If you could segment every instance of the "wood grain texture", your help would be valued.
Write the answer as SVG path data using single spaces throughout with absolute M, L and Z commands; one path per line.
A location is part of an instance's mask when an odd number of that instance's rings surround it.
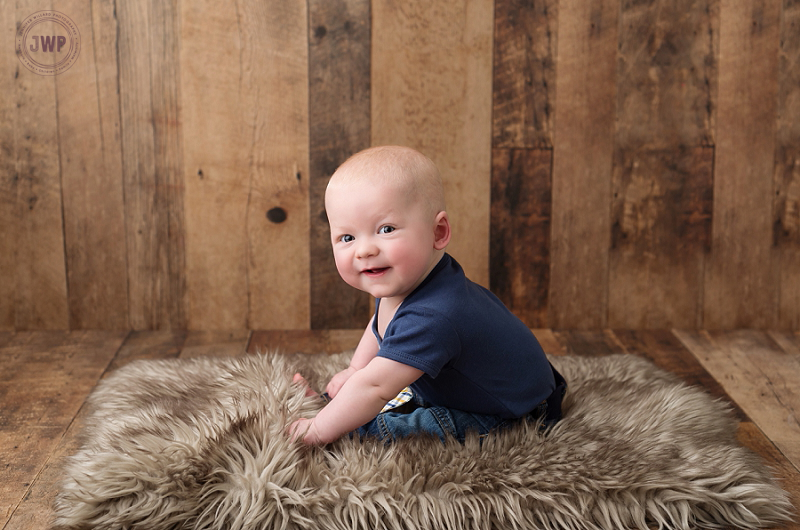
M 126 338 L 107 370 L 109 372 L 119 369 L 136 360 L 155 360 L 169 358 L 176 358 L 180 353 L 188 335 L 188 331 L 178 330 L 165 330 L 151 331 L 132 331 Z
M 220 330 L 272 328 L 321 329 L 360 327 L 372 311 L 369 297 L 343 284 L 332 265 L 322 199 L 328 176 L 343 159 L 367 145 L 397 143 L 419 148 L 437 162 L 444 176 L 454 236 L 449 250 L 464 266 L 470 278 L 484 285 L 542 273 L 494 257 L 493 251 L 535 234 L 506 234 L 491 195 L 496 170 L 491 149 L 552 149 L 549 280 L 525 301 L 531 324 L 567 328 L 640 327 L 799 329 L 800 323 L 800 6 L 796 0 L 598 0 L 446 0 L 432 4 L 421 0 L 247 1 L 225 9 L 211 2 L 64 0 L 57 7 L 79 22 L 85 46 L 74 67 L 56 77 L 34 75 L 19 62 L 11 46 L 0 54 L 0 230 L 0 330 L 103 328 Z M 18 21 L 48 6 L 24 1 L 0 6 L 0 34 L 12 43 Z M 521 257 L 532 250 L 521 245 L 504 254 Z
M 741 406 L 739 396 L 727 391 L 727 386 L 719 384 L 715 378 L 717 374 L 713 372 L 696 358 L 697 353 L 681 338 L 666 330 L 640 331 L 620 330 L 587 331 L 579 330 L 558 330 L 551 333 L 561 346 L 563 352 L 570 355 L 583 355 L 598 356 L 624 353 L 637 355 L 647 358 L 661 368 L 678 376 L 688 384 L 702 387 L 714 396 L 723 399 L 731 403 L 735 416 L 742 421 L 747 420 L 749 411 Z
M 436 163 L 442 175 L 453 234 L 448 251 L 461 263 L 469 279 L 486 286 L 489 279 L 489 229 L 491 156 L 492 56 L 493 1 L 447 0 L 433 3 L 422 1 L 381 0 L 372 4 L 372 55 L 371 136 L 373 145 L 400 144 L 419 149 Z
M 781 487 L 790 494 L 793 505 L 797 507 L 800 503 L 800 472 L 796 466 L 789 462 L 775 445 L 753 422 L 740 422 L 737 434 L 737 441 L 760 456 L 766 465 L 770 466 L 772 472 Z M 779 527 L 787 530 L 800 528 L 800 524 L 795 523 Z
M 15 78 L 19 68 L 23 68 L 14 51 L 8 48 L 0 50 L 0 72 L 4 73 L 0 78 L 0 93 L 5 94 L 0 100 L 0 227 L 13 227 L 18 225 L 17 183 L 15 134 L 16 110 L 16 93 Z M 16 326 L 15 316 L 16 308 L 16 281 L 16 256 L 17 236 L 15 230 L 3 229 L 0 232 L 0 277 L 6 281 L 0 281 L 0 330 L 14 330 Z M 0 34 L 3 41 L 9 43 L 15 40 L 16 26 L 15 4 L 4 2 L 0 6 Z
M 775 197 L 773 225 L 773 244 L 777 247 L 779 272 L 778 315 L 777 326 L 783 329 L 800 329 L 800 242 L 800 3 L 790 0 L 783 0 L 782 7 L 780 42 L 777 114 L 777 138 L 775 168 Z
M 179 19 L 173 3 L 152 1 L 126 2 L 118 7 L 118 47 L 122 157 L 122 172 L 125 206 L 130 325 L 134 329 L 183 328 L 187 325 L 185 279 L 184 207 L 183 192 L 182 143 L 179 112 L 180 103 L 179 68 Z
M 758 331 L 743 330 L 728 332 L 676 331 L 675 334 L 722 386 L 752 420 L 796 467 L 800 467 L 800 426 L 798 422 L 800 403 L 800 356 L 782 348 L 766 334 Z
M 356 328 L 367 324 L 371 311 L 371 296 L 347 285 L 339 276 L 334 262 L 324 201 L 325 190 L 330 177 L 339 165 L 351 155 L 370 146 L 370 4 L 365 0 L 309 1 L 309 116 L 310 164 L 309 187 L 310 217 L 310 329 Z
M 309 302 L 309 88 L 307 27 L 308 21 L 307 2 L 299 0 L 270 4 L 251 0 L 238 5 L 241 46 L 242 117 L 246 133 L 245 150 L 249 176 L 247 221 L 248 249 L 248 298 L 249 314 L 246 327 L 240 324 L 227 328 L 276 329 L 308 329 L 310 317 Z M 286 212 L 286 221 L 276 222 L 265 214 L 277 207 Z M 220 325 L 198 322 L 196 327 L 220 329 Z
M 610 201 L 616 90 L 615 85 L 619 3 L 608 0 L 589 2 L 567 0 L 559 4 L 557 79 L 552 194 L 551 278 L 549 315 L 551 327 L 600 328 L 606 325 L 608 300 L 607 285 L 610 232 Z
M 734 414 L 739 421 L 748 421 L 747 415 L 725 391 L 719 383 L 671 331 L 667 330 L 613 330 L 616 339 L 624 346 L 626 353 L 634 354 L 649 359 L 661 368 L 680 377 L 687 384 L 702 388 L 716 398 L 721 399 L 731 404 Z
M 4 347 L 6 345 L 12 341 L 15 337 L 16 334 L 13 332 L 3 331 L 1 332 L 0 333 L 0 348 Z
M 490 288 L 528 327 L 547 327 L 548 315 L 550 264 L 551 183 L 552 151 L 535 149 L 492 149 L 492 168 L 490 261 L 493 265 L 490 271 Z
M 29 494 L 32 484 L 59 443 L 88 395 L 122 343 L 127 332 L 55 332 L 18 333 L 0 351 L 0 460 L 3 464 L 3 479 L 0 483 L 0 527 L 4 527 L 12 513 Z
M 232 331 L 194 331 L 189 333 L 184 344 L 179 357 L 183 359 L 209 356 L 220 357 L 228 357 L 242 355 L 246 353 L 251 334 L 253 332 L 246 330 L 236 330 Z
M 24 530 L 52 528 L 53 504 L 63 478 L 63 467 L 68 457 L 77 453 L 83 443 L 80 434 L 91 411 L 84 405 L 79 410 L 48 458 L 35 480 L 31 484 L 25 497 L 13 513 L 3 530 Z M 127 363 L 138 360 L 148 360 L 167 359 L 176 357 L 186 336 L 185 332 L 132 332 L 124 341 L 121 346 L 109 348 L 109 353 L 117 353 L 105 372 L 93 374 L 94 382 L 90 385 L 91 377 L 81 386 L 86 398 L 96 382 Z
M 206 2 L 181 3 L 181 50 L 180 55 L 181 101 L 184 145 L 185 195 L 187 322 L 191 328 L 230 329 L 246 327 L 248 318 L 248 243 L 246 230 L 248 206 L 249 173 L 245 151 L 248 140 L 244 130 L 240 92 L 241 68 L 238 50 L 241 46 L 238 30 L 238 15 L 235 9 L 218 9 L 216 3 Z
M 58 105 L 59 147 L 61 151 L 61 174 L 66 264 L 68 275 L 70 329 L 128 329 L 128 289 L 122 172 L 116 43 L 117 29 L 113 3 L 99 1 L 92 3 L 74 0 L 60 3 L 60 7 L 82 31 L 83 43 L 80 58 L 68 71 L 56 77 Z
M 4 72 L 3 88 L 4 98 L 10 100 L 13 108 L 13 137 L 4 141 L 13 145 L 15 162 L 13 172 L 3 174 L 4 206 L 13 212 L 8 217 L 9 224 L 3 226 L 3 247 L 14 256 L 13 267 L 3 279 L 14 286 L 9 291 L 13 305 L 13 320 L 15 330 L 38 329 L 67 329 L 69 325 L 60 171 L 56 86 L 54 77 L 38 75 L 30 71 L 11 55 L 16 64 Z M 30 2 L 17 2 L 16 11 L 9 9 L 7 14 L 12 18 L 3 18 L 16 29 L 15 23 L 46 7 Z M 8 321 L 10 311 L 6 308 L 4 320 Z M 13 53 L 13 47 L 0 53 Z
M 64 457 L 76 453 L 81 443 L 78 434 L 85 423 L 88 408 L 80 405 L 98 379 L 134 360 L 192 357 L 206 347 L 221 355 L 236 354 L 230 347 L 241 345 L 248 332 L 194 332 L 156 331 L 130 333 L 123 341 L 124 334 L 88 332 L 84 333 L 43 332 L 14 334 L 0 332 L 0 397 L 0 455 L 5 459 L 8 448 L 5 444 L 8 427 L 28 430 L 24 451 L 16 451 L 13 469 L 35 470 L 31 481 L 22 483 L 12 507 L 2 503 L 0 523 L 6 530 L 50 528 L 53 500 L 58 491 Z M 549 353 L 565 353 L 559 338 L 575 353 L 586 355 L 609 353 L 627 352 L 652 358 L 684 378 L 698 376 L 696 361 L 684 356 L 689 349 L 675 343 L 675 337 L 666 332 L 633 332 L 620 330 L 599 332 L 567 332 L 538 329 L 534 332 Z M 307 331 L 264 331 L 270 350 L 320 352 L 325 351 L 336 352 L 352 348 L 363 330 Z M 737 435 L 740 443 L 757 453 L 773 470 L 781 485 L 797 500 L 800 496 L 800 472 L 773 442 L 769 434 L 750 421 L 741 421 Z M 769 339 L 795 360 L 800 353 L 800 333 L 782 331 L 769 333 Z M 752 387 L 765 389 L 776 374 L 786 370 L 786 366 L 769 362 L 759 362 L 763 375 L 753 372 Z M 54 417 L 68 417 L 71 410 L 75 418 L 61 422 L 70 427 L 58 434 L 51 429 L 56 423 Z M 27 401 L 11 406 L 4 392 L 11 389 L 14 397 L 20 388 Z M 0 487 L 0 492 L 11 491 L 7 480 Z M 723 341 L 728 333 L 714 335 L 716 341 Z M 751 404 L 751 396 L 746 395 L 740 405 Z M 709 382 L 705 376 L 696 379 L 702 386 Z M 799 369 L 790 367 L 789 372 L 800 373 Z M 763 357 L 755 355 L 757 363 Z
M 82 443 L 78 434 L 86 425 L 87 409 L 84 405 L 70 424 L 66 432 L 49 455 L 41 470 L 29 486 L 24 497 L 8 516 L 3 530 L 41 530 L 53 528 L 53 504 L 60 489 L 63 478 L 63 467 L 68 457 L 75 454 L 80 450 Z
M 565 355 L 567 352 L 558 339 L 550 329 L 533 329 L 532 331 L 546 354 L 551 355 Z
M 361 329 L 323 330 L 266 330 L 253 332 L 248 347 L 248 353 L 267 353 L 275 351 L 280 351 L 286 353 L 302 353 L 311 354 L 326 353 L 331 354 L 355 349 L 365 330 Z
M 556 330 L 553 334 L 567 355 L 585 355 L 598 356 L 625 353 L 625 348 L 611 330 Z
M 609 327 L 644 329 L 679 327 L 692 328 L 702 325 L 704 264 L 710 246 L 713 186 L 713 148 L 705 147 L 713 144 L 713 127 L 715 118 L 719 14 L 716 0 L 701 2 L 683 0 L 676 2 L 621 2 L 617 88 L 617 110 L 614 165 L 612 180 L 611 242 L 608 287 L 609 296 L 608 323 Z
M 308 76 L 305 2 L 294 1 L 272 6 L 252 1 L 237 5 L 236 9 L 221 9 L 213 2 L 182 4 L 181 71 L 185 133 L 187 282 L 190 329 L 291 328 L 308 326 L 309 225 L 308 206 Z M 266 213 L 277 208 L 285 213 L 270 220 Z
M 800 332 L 782 331 L 771 331 L 767 333 L 773 341 L 781 347 L 786 352 L 790 355 L 792 355 L 800 357 Z
M 556 85 L 556 56 L 558 4 L 555 0 L 541 0 L 522 2 L 515 0 L 497 0 L 495 4 L 494 54 L 493 69 L 493 132 L 492 147 L 497 148 L 552 148 L 553 140 L 555 91 Z
M 616 140 L 618 149 L 669 149 L 713 145 L 716 105 L 717 58 L 719 51 L 719 0 L 689 0 L 640 2 L 632 0 L 622 0 L 620 4 L 619 49 L 617 64 L 617 109 Z
M 619 149 L 616 153 L 612 186 L 612 226 L 608 284 L 608 325 L 617 328 L 654 329 L 675 327 L 694 328 L 702 326 L 704 265 L 710 245 L 713 195 L 713 149 L 701 147 L 689 149 L 677 148 L 662 150 Z
M 776 323 L 777 274 L 772 246 L 773 216 L 773 178 L 775 145 L 780 3 L 766 0 L 744 3 L 728 0 L 722 0 L 720 10 L 720 48 L 718 114 L 716 137 L 715 173 L 714 192 L 712 249 L 707 263 L 704 287 L 704 312 L 703 327 L 711 329 L 728 329 L 741 327 L 766 328 Z

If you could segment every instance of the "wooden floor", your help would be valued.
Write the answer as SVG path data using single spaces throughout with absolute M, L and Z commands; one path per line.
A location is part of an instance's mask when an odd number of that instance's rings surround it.
M 26 530 L 47 529 L 52 515 L 51 505 L 57 490 L 63 458 L 78 449 L 77 434 L 86 418 L 85 400 L 100 379 L 134 359 L 186 358 L 207 355 L 224 356 L 276 349 L 311 353 L 336 352 L 352 348 L 361 334 L 356 330 L 327 331 L 155 332 L 44 332 L 0 333 L 0 528 Z M 647 357 L 663 368 L 679 375 L 688 383 L 704 387 L 710 393 L 733 402 L 740 423 L 738 432 L 741 443 L 763 456 L 798 506 L 800 497 L 800 332 L 609 331 L 589 332 L 540 330 L 535 331 L 547 352 L 555 354 L 600 355 L 622 352 Z

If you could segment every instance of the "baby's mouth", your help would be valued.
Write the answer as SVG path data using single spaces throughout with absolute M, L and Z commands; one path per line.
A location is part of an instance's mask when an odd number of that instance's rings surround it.
M 364 274 L 372 276 L 375 275 L 379 275 L 388 270 L 388 267 L 381 267 L 383 268 L 378 268 L 366 269 L 362 271 Z

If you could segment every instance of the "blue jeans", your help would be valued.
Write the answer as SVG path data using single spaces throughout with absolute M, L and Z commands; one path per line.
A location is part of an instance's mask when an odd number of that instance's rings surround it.
M 429 434 L 437 436 L 443 443 L 449 435 L 463 443 L 467 432 L 474 431 L 481 435 L 485 435 L 501 426 L 508 421 L 498 416 L 475 414 L 440 406 L 431 406 L 415 395 L 410 403 L 404 405 L 401 409 L 388 411 L 380 414 L 368 423 L 354 431 L 358 436 L 376 438 L 387 442 L 416 434 Z
M 463 443 L 468 432 L 475 432 L 481 437 L 519 421 L 535 421 L 542 417 L 542 429 L 549 427 L 561 420 L 561 402 L 566 391 L 566 382 L 556 370 L 552 367 L 557 387 L 552 394 L 523 418 L 515 419 L 505 419 L 500 416 L 476 414 L 440 406 L 432 406 L 414 394 L 412 401 L 396 409 L 379 414 L 376 418 L 356 430 L 353 434 L 362 437 L 373 437 L 387 442 L 416 434 L 428 434 L 436 436 L 444 443 L 448 435 Z

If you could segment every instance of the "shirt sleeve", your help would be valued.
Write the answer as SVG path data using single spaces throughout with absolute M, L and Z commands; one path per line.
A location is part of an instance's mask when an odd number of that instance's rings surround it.
M 416 368 L 435 378 L 443 367 L 457 358 L 461 350 L 460 338 L 454 326 L 444 315 L 423 307 L 401 308 L 385 331 L 378 355 Z

